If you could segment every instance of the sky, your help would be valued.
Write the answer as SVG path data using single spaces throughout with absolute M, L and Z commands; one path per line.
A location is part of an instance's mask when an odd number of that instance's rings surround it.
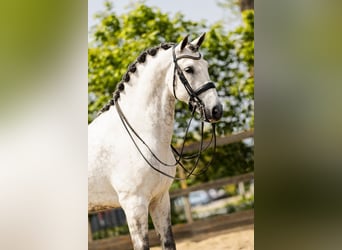
M 229 16 L 229 13 L 218 6 L 217 3 L 220 0 L 174 0 L 170 1 L 166 0 L 146 0 L 145 5 L 159 7 L 162 11 L 173 15 L 177 12 L 180 12 L 184 14 L 186 19 L 194 21 L 207 20 L 208 24 L 212 24 L 219 20 L 223 19 L 228 20 Z M 93 16 L 97 12 L 104 9 L 104 0 L 88 0 L 88 29 L 96 23 Z M 136 2 L 138 1 L 118 0 L 111 0 L 114 4 L 114 9 L 117 14 L 122 14 L 127 12 L 127 5 L 131 2 Z M 232 22 L 233 26 L 237 24 L 235 16 L 235 20 L 236 21 Z

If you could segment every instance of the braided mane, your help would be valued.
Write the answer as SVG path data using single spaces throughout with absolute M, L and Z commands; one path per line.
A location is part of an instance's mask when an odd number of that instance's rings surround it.
M 161 49 L 167 50 L 176 44 L 174 43 L 161 43 L 160 45 L 153 47 L 147 49 L 141 53 L 133 63 L 129 65 L 127 71 L 123 76 L 121 81 L 117 84 L 115 92 L 114 91 L 113 96 L 108 102 L 99 112 L 97 115 L 98 116 L 105 112 L 109 110 L 111 106 L 113 106 L 116 100 L 117 101 L 120 97 L 120 93 L 124 90 L 125 86 L 124 82 L 129 82 L 130 78 L 130 74 L 134 74 L 135 73 L 137 69 L 136 65 L 140 63 L 144 63 L 148 55 L 152 56 L 152 57 L 156 55 L 159 49 L 163 48 Z

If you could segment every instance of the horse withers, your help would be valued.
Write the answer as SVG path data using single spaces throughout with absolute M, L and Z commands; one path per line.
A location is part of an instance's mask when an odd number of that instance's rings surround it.
M 171 227 L 169 189 L 176 172 L 177 161 L 170 146 L 173 132 L 174 122 L 175 103 L 176 99 L 188 103 L 192 110 L 198 112 L 203 120 L 212 123 L 218 122 L 222 115 L 222 107 L 215 86 L 210 80 L 208 72 L 208 64 L 202 57 L 198 50 L 204 39 L 205 33 L 192 42 L 188 42 L 188 35 L 179 44 L 167 43 L 148 49 L 138 56 L 135 62 L 130 65 L 127 72 L 118 86 L 113 98 L 101 111 L 100 115 L 89 124 L 88 131 L 88 188 L 89 210 L 94 211 L 117 207 L 121 206 L 125 212 L 132 241 L 135 250 L 149 249 L 148 232 L 148 213 L 150 213 L 157 233 L 160 237 L 162 248 L 166 250 L 176 249 Z

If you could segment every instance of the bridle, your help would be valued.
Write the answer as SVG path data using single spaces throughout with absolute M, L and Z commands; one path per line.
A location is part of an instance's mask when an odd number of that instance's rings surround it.
M 208 121 L 204 111 L 204 107 L 205 107 L 202 101 L 199 97 L 199 95 L 212 88 L 216 89 L 216 88 L 213 82 L 208 82 L 204 84 L 200 87 L 198 89 L 194 90 L 193 89 L 186 78 L 182 70 L 178 64 L 178 60 L 186 58 L 194 60 L 199 60 L 201 59 L 201 55 L 198 51 L 199 55 L 198 56 L 184 55 L 177 57 L 176 58 L 176 53 L 175 51 L 176 45 L 172 47 L 173 60 L 175 67 L 174 66 L 173 82 L 173 93 L 175 98 L 178 99 L 176 95 L 176 71 L 179 78 L 186 90 L 189 96 L 189 100 L 188 104 L 191 111 L 194 109 L 198 108 L 201 114 L 201 118 L 204 118 L 205 121 Z M 196 47 L 194 50 L 196 50 L 197 51 Z
M 210 89 L 215 87 L 214 82 L 207 82 L 199 88 L 195 90 L 193 90 L 182 71 L 177 62 L 179 59 L 187 58 L 195 60 L 199 60 L 201 56 L 200 52 L 198 57 L 187 55 L 176 57 L 175 49 L 176 45 L 174 45 L 172 49 L 173 57 L 173 61 L 175 66 L 173 80 L 173 91 L 174 97 L 178 100 L 175 89 L 176 87 L 176 71 L 180 80 L 184 86 L 190 98 L 188 104 L 192 114 L 191 118 L 187 126 L 180 152 L 178 152 L 172 144 L 170 145 L 175 157 L 175 163 L 170 164 L 163 161 L 159 158 L 133 128 L 122 111 L 117 99 L 114 99 L 115 106 L 121 120 L 126 130 L 132 141 L 143 158 L 150 167 L 156 171 L 166 176 L 175 180 L 184 180 L 188 178 L 192 175 L 196 176 L 202 174 L 207 170 L 214 160 L 214 155 L 202 170 L 195 174 L 194 172 L 198 165 L 202 152 L 209 148 L 209 147 L 214 139 L 214 143 L 213 150 L 215 155 L 216 149 L 216 140 L 215 123 L 212 124 L 212 136 L 209 143 L 203 148 L 203 138 L 204 134 L 203 130 L 204 126 L 204 121 L 209 121 L 206 117 L 204 109 L 205 107 L 202 101 L 199 97 L 199 95 Z M 189 128 L 196 112 L 197 108 L 199 109 L 201 116 L 201 140 L 198 153 L 188 156 L 184 156 L 184 151 L 185 143 Z M 169 167 L 175 167 L 178 163 L 187 174 L 185 178 L 178 178 L 170 175 L 153 166 L 153 165 L 142 152 L 132 134 L 134 134 L 141 143 L 146 147 L 153 157 L 157 161 L 164 166 Z M 194 159 L 196 158 L 195 164 L 190 170 L 186 169 L 181 161 Z

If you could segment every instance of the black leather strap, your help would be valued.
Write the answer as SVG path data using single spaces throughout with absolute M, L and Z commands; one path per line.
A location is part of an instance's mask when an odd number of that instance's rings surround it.
M 216 89 L 214 88 L 216 88 L 213 82 L 209 82 L 205 84 L 201 86 L 201 87 L 194 91 L 195 95 L 198 96 L 204 92 L 212 88 Z
M 173 54 L 173 60 L 175 65 L 173 81 L 173 87 L 174 97 L 177 99 L 175 88 L 176 88 L 175 83 L 175 72 L 177 72 L 177 74 L 180 80 L 184 86 L 190 97 L 191 102 L 196 102 L 201 103 L 201 101 L 198 97 L 199 95 L 208 90 L 212 88 L 216 88 L 213 82 L 208 82 L 196 90 L 193 90 L 193 89 L 183 73 L 182 69 L 179 66 L 177 62 L 180 59 L 187 58 L 195 60 L 199 60 L 201 58 L 201 54 L 199 53 L 198 57 L 188 55 L 184 55 L 177 57 L 175 51 L 176 45 L 175 45 L 172 52 Z

